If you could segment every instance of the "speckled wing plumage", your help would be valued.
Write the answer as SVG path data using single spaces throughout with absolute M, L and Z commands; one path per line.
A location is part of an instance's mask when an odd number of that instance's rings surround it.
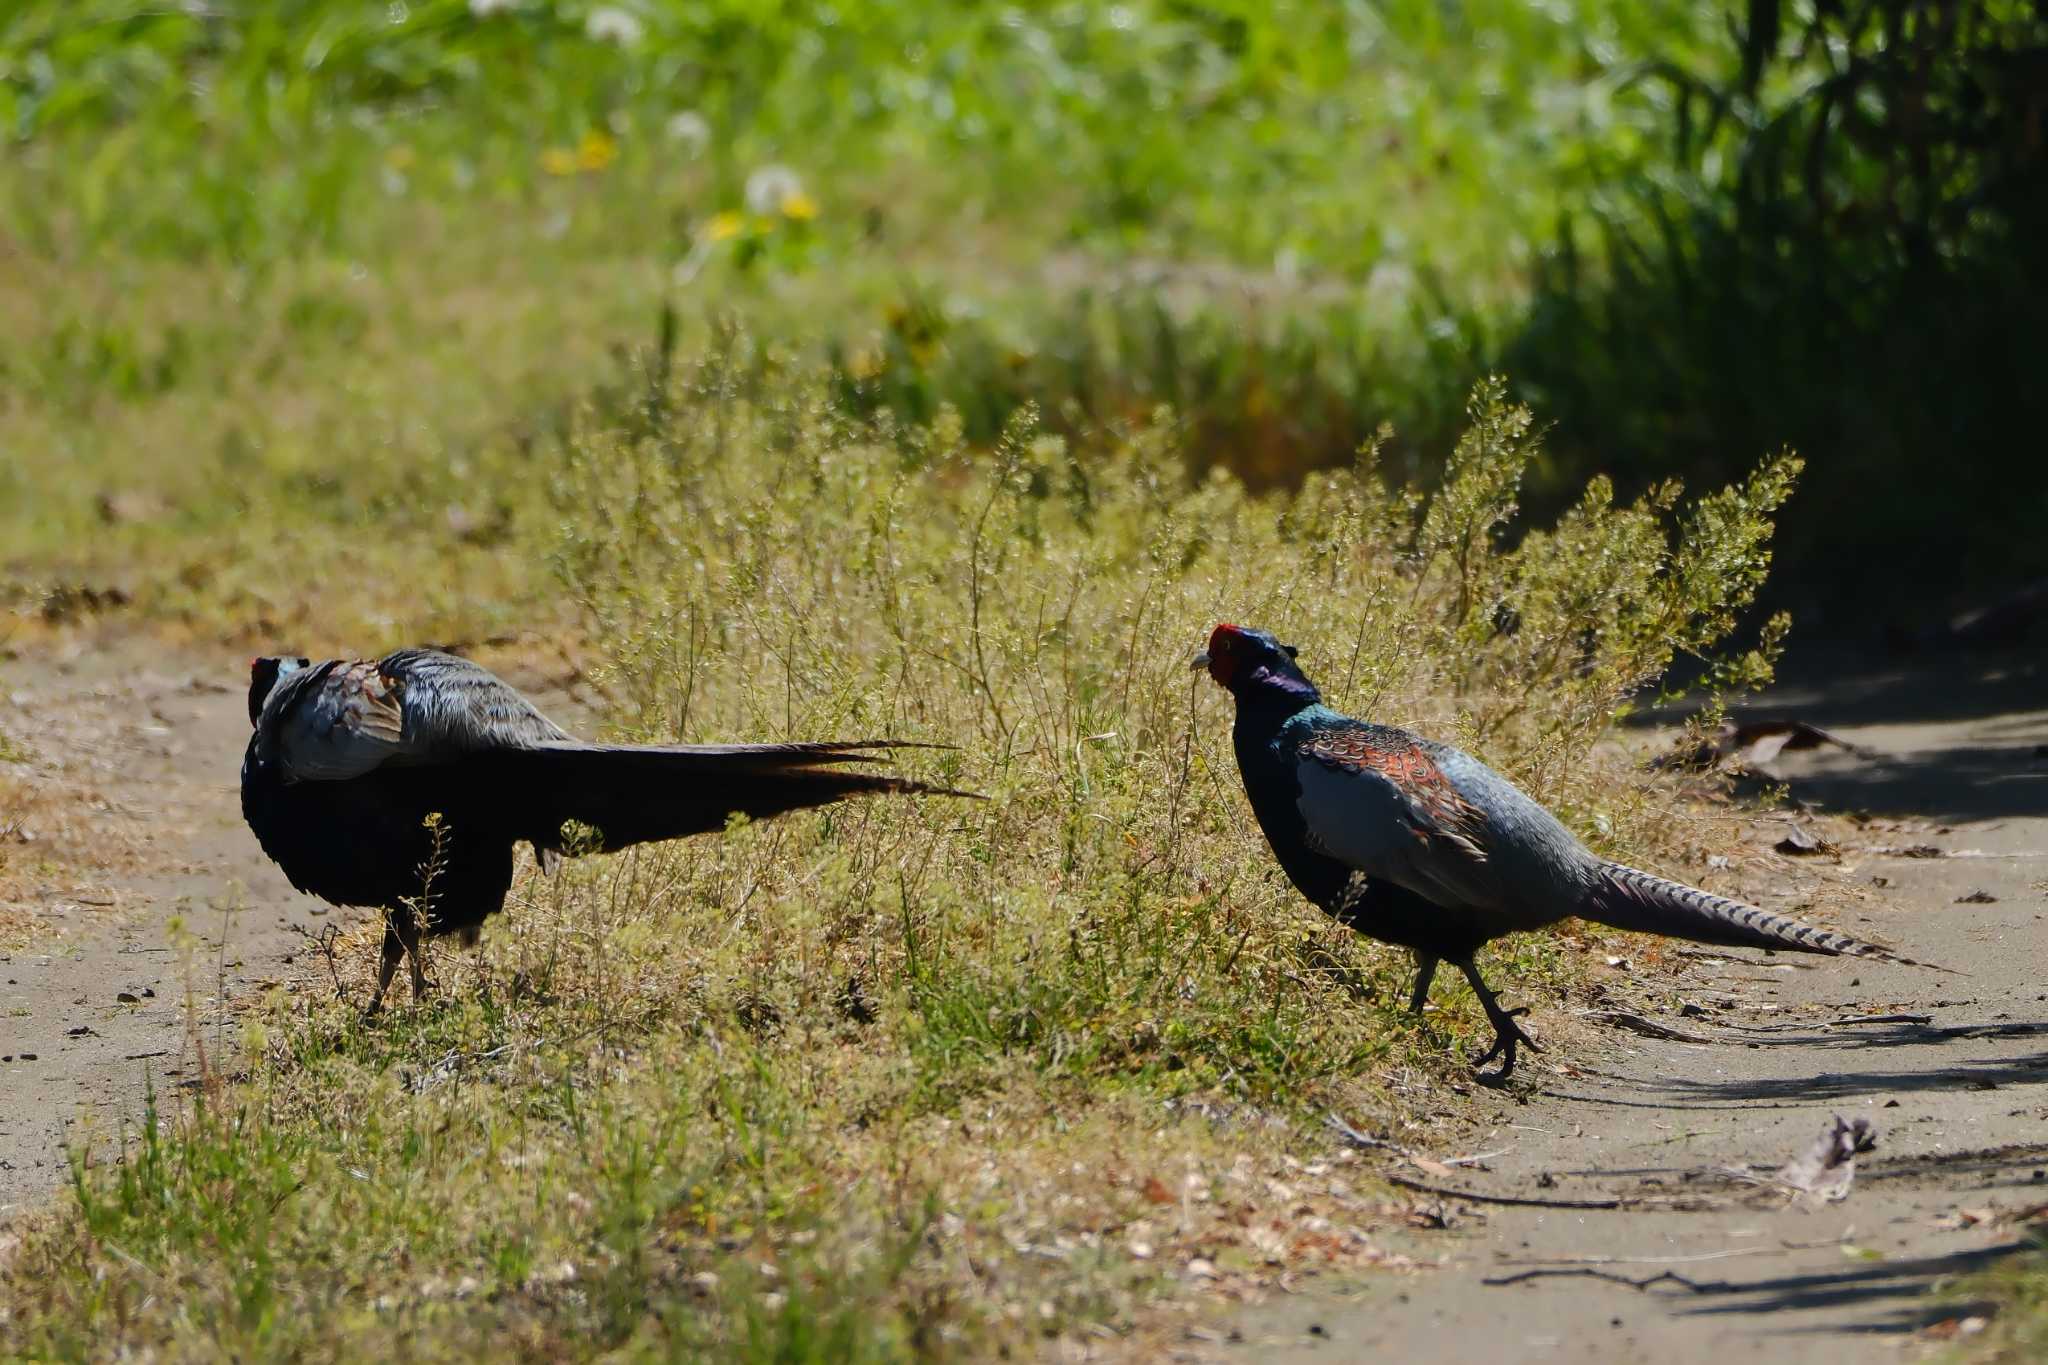
M 1410 834 L 1421 843 L 1442 843 L 1475 862 L 1485 862 L 1486 813 L 1469 801 L 1445 775 L 1425 744 L 1403 731 L 1363 724 L 1345 728 L 1320 730 L 1298 748 L 1298 755 L 1331 771 L 1373 787 L 1381 799 L 1392 797 Z
M 258 739 L 288 782 L 345 781 L 389 764 L 430 764 L 496 748 L 529 748 L 549 743 L 573 743 L 573 738 L 539 712 L 525 697 L 480 666 L 441 651 L 408 648 L 374 661 L 334 660 L 285 676 L 273 691 L 258 722 Z
M 1390 881 L 1440 904 L 1489 908 L 1504 903 L 1499 873 L 1490 861 L 1488 813 L 1464 794 L 1441 767 L 1432 746 L 1401 730 L 1355 723 L 1349 726 L 1320 728 L 1297 747 L 1299 803 L 1309 846 L 1371 880 Z

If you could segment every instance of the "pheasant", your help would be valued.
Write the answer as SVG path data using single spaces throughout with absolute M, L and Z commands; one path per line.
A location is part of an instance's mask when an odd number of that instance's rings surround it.
M 499 678 L 472 662 L 438 650 L 413 647 L 370 661 L 266 657 L 253 660 L 248 709 L 254 731 L 241 768 L 242 812 L 260 844 L 297 888 L 337 904 L 382 907 L 387 919 L 378 982 L 367 1014 L 376 1014 L 402 956 L 410 959 L 415 1002 L 425 989 L 419 936 L 456 933 L 473 945 L 487 916 L 501 909 L 511 883 L 514 845 L 527 841 L 548 871 L 568 852 L 612 849 L 722 829 L 734 813 L 760 818 L 865 794 L 972 795 L 911 780 L 837 767 L 907 743 L 891 740 L 710 746 L 622 746 L 579 743 Z M 571 848 L 563 832 L 567 820 L 589 827 L 595 838 Z
M 1515 1019 L 1527 1010 L 1504 1010 L 1475 965 L 1476 950 L 1495 938 L 1575 918 L 1708 944 L 1856 956 L 1927 967 L 1881 947 L 1597 857 L 1544 808 L 1491 768 L 1455 747 L 1343 715 L 1323 705 L 1320 692 L 1296 663 L 1296 650 L 1263 631 L 1223 623 L 1194 662 L 1235 698 L 1234 747 L 1248 799 L 1281 867 L 1304 897 L 1361 934 L 1412 950 L 1419 964 L 1409 1008 L 1420 1013 L 1440 961 L 1462 971 L 1495 1030 L 1494 1044 L 1473 1066 L 1501 1059 L 1496 1083 L 1513 1073 L 1518 1043 L 1540 1050 Z

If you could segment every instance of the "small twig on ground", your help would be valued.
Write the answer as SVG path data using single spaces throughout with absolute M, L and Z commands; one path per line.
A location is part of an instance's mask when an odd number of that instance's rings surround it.
M 1465 1165 L 1477 1165 L 1493 1158 L 1508 1154 L 1515 1149 L 1506 1148 L 1461 1156 L 1442 1158 L 1440 1164 L 1453 1167 Z
M 1505 1276 L 1484 1278 L 1481 1283 L 1488 1286 L 1502 1286 L 1542 1278 L 1576 1277 L 1597 1279 L 1645 1291 L 1658 1284 L 1668 1281 L 1696 1294 L 1728 1291 L 1732 1286 L 1726 1281 L 1697 1282 L 1669 1271 L 1638 1279 L 1590 1267 L 1581 1266 L 1568 1268 L 1531 1269 Z
M 1601 1199 L 1549 1199 L 1526 1196 L 1498 1195 L 1436 1186 L 1392 1174 L 1383 1174 L 1379 1177 L 1396 1186 L 1441 1198 L 1508 1206 L 1589 1210 L 1620 1210 L 1645 1207 L 1710 1207 L 1711 1201 L 1692 1198 L 1660 1197 L 1613 1197 Z
M 1588 1011 L 1582 1016 L 1591 1022 L 1604 1024 L 1625 1029 L 1647 1037 L 1693 1044 L 1711 1044 L 1728 1041 L 1669 1026 L 1626 1011 L 1606 1009 Z
M 1504 1259 L 1501 1264 L 1525 1266 L 1587 1266 L 1637 1264 L 1670 1264 L 1693 1263 L 1775 1252 L 1781 1248 L 1762 1246 L 1730 1249 L 1687 1255 L 1616 1256 L 1608 1255 L 1591 1255 Z
M 1746 1032 L 1761 1033 L 1785 1032 L 1813 1028 L 1830 1028 L 1854 1026 L 1892 1024 L 1927 1025 L 1932 1023 L 1933 1016 L 1916 1014 L 1889 1014 L 1883 1015 L 1855 1016 L 1816 1022 L 1792 1022 L 1764 1025 L 1729 1024 L 1730 1028 Z
M 335 945 L 339 936 L 339 930 L 334 924 L 323 925 L 323 932 L 316 936 L 300 924 L 292 926 L 298 934 L 323 955 L 328 966 L 337 999 L 347 999 L 347 992 L 339 978 Z
M 1672 955 L 1735 966 L 1743 966 L 1766 971 L 1784 971 L 1813 970 L 1815 964 L 1787 961 L 1783 962 L 1767 961 L 1704 948 L 1680 947 L 1671 950 Z
M 1378 1138 L 1362 1132 L 1334 1113 L 1327 1113 L 1324 1118 L 1325 1125 L 1351 1146 L 1364 1150 L 1383 1150 L 1411 1159 L 1418 1154 L 1410 1149 L 1386 1139 Z

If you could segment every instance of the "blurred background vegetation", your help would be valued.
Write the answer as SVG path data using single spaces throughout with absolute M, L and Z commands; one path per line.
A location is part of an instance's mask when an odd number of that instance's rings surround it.
M 512 0 L 288 0 L 276 4 L 20 0 L 0 15 L 0 522 L 14 587 L 152 565 L 121 589 L 156 607 L 284 618 L 278 572 L 329 528 L 490 550 L 543 508 L 536 471 L 580 396 L 617 373 L 620 350 L 700 350 L 736 324 L 788 356 L 830 363 L 849 402 L 926 422 L 946 404 L 987 444 L 1026 399 L 1070 439 L 1174 409 L 1190 456 L 1270 486 L 1350 459 L 1383 420 L 1397 428 L 1387 467 L 1422 480 L 1476 376 L 1502 367 L 1556 428 L 1526 494 L 1546 514 L 1603 470 L 1626 499 L 1669 476 L 1718 485 L 1785 445 L 1809 457 L 1808 490 L 1785 512 L 1777 598 L 1857 616 L 1858 603 L 1984 592 L 2039 569 L 2042 263 L 2048 23 L 2037 4 L 1917 0 L 1699 5 L 1588 0 L 1276 4 L 1142 0 L 1110 6 Z M 488 614 L 521 575 L 504 562 L 461 578 L 467 600 L 398 601 L 401 617 Z

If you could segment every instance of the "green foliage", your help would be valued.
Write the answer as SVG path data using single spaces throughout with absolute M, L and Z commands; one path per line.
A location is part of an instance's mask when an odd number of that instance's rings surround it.
M 746 203 L 748 178 L 771 160 L 832 181 L 834 196 L 888 215 L 906 169 L 945 168 L 940 183 L 913 176 L 953 209 L 996 197 L 1029 213 L 1034 192 L 1086 237 L 1268 260 L 1281 251 L 1345 271 L 1405 252 L 1427 234 L 1362 209 L 1441 192 L 1443 221 L 1485 196 L 1547 195 L 1542 168 L 1577 134 L 1624 144 L 1641 136 L 1583 75 L 1589 51 L 1685 31 L 1688 20 L 1597 0 L 1545 11 L 1494 0 L 1450 16 L 1433 4 L 1190 7 L 1150 0 L 1109 9 L 818 3 L 630 6 L 418 0 L 400 7 L 307 0 L 261 7 L 142 9 L 112 0 L 28 0 L 0 22 L 0 123 L 39 171 L 78 186 L 64 202 L 17 194 L 28 236 L 50 242 L 80 230 L 167 251 L 264 256 L 310 241 L 359 242 L 363 199 L 406 194 L 516 196 L 556 182 L 628 170 L 669 191 L 637 227 L 658 233 L 677 189 L 688 190 L 699 224 L 716 208 L 770 216 L 775 206 Z M 1291 212 L 1244 212 L 1284 195 Z
M 1957 1318 L 1989 1318 L 1989 1330 L 1974 1340 L 1968 1340 L 1954 1358 L 1976 1365 L 2018 1365 L 2039 1358 L 2048 1347 L 2048 1238 L 2037 1226 L 2005 1257 L 1988 1270 L 1945 1283 L 1936 1290 L 1937 1303 L 1950 1303 Z
M 1504 354 L 1569 437 L 1560 471 L 1596 466 L 1645 483 L 1678 469 L 1697 479 L 1725 480 L 1756 447 L 1791 441 L 1815 461 L 1815 486 L 1783 528 L 1806 582 L 1829 588 L 1846 615 L 1896 608 L 1900 591 L 1923 597 L 2034 570 L 2033 529 L 2048 512 L 2048 491 L 2030 451 L 2048 416 L 2036 375 L 2044 360 L 2038 319 L 2048 303 L 2048 165 L 2036 129 L 2044 112 L 2038 70 L 2048 51 L 2048 18 L 2036 6 L 1887 0 L 1857 6 L 1749 0 L 1740 42 L 1648 63 L 1635 96 L 1669 118 L 1668 156 L 1614 171 L 1610 189 L 1566 221 L 1540 267 L 1527 326 Z M 1570 494 L 1561 478 L 1545 490 L 1551 502 Z
M 1414 444 L 1387 451 L 1407 478 L 1457 425 L 1459 401 L 1522 293 L 1532 229 L 1568 201 L 1591 158 L 1627 164 L 1650 145 L 1653 115 L 1612 99 L 1605 54 L 1693 47 L 1701 19 L 1685 6 L 1394 3 L 1193 8 L 1159 0 L 1107 8 L 831 4 L 669 6 L 328 1 L 149 8 L 105 0 L 32 0 L 0 9 L 0 200 L 16 267 L 0 284 L 0 533 L 38 577 L 121 578 L 151 616 L 266 623 L 265 632 L 492 634 L 536 586 L 516 555 L 539 479 L 521 460 L 661 297 L 694 347 L 730 312 L 807 358 L 837 358 L 849 404 L 924 426 L 950 404 L 976 443 L 994 442 L 1018 406 L 1035 403 L 1045 430 L 1078 441 L 1169 404 L 1186 424 L 1181 450 L 1265 485 L 1346 460 L 1389 417 Z M 342 553 L 371 526 L 393 562 L 337 605 L 304 566 Z

